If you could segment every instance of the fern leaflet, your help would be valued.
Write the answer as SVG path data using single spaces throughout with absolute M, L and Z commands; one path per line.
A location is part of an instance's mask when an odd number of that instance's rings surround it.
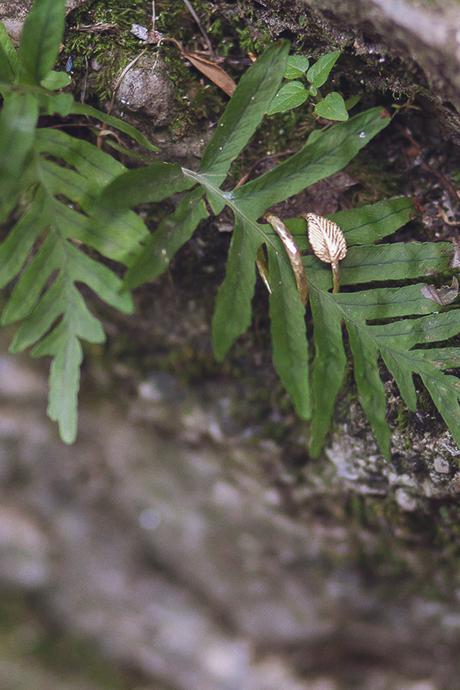
M 16 280 L 1 317 L 2 325 L 21 322 L 10 348 L 17 353 L 33 345 L 33 356 L 51 356 L 49 416 L 58 423 L 62 438 L 69 443 L 75 439 L 77 427 L 77 398 L 82 357 L 82 342 L 101 343 L 105 338 L 102 325 L 88 309 L 80 286 L 86 286 L 112 307 L 126 313 L 133 310 L 131 295 L 122 288 L 121 278 L 99 260 L 97 254 L 127 266 L 140 251 L 140 244 L 149 234 L 140 217 L 129 210 L 109 219 L 95 203 L 103 188 L 125 171 L 124 166 L 89 143 L 72 137 L 57 129 L 37 127 L 39 115 L 67 115 L 72 111 L 90 116 L 94 114 L 91 108 L 74 104 L 71 94 L 54 93 L 42 85 L 58 87 L 68 81 L 66 76 L 52 71 L 63 33 L 65 1 L 61 0 L 37 0 L 25 23 L 19 49 L 15 51 L 2 24 L 0 30 L 0 94 L 4 97 L 0 117 L 0 221 L 7 221 L 13 227 L 0 246 L 0 288 Z M 140 132 L 118 120 L 101 114 L 101 119 L 129 134 L 142 143 L 148 142 Z

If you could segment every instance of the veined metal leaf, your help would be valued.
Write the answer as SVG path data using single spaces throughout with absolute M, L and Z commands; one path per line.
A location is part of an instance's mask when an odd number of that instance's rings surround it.
M 333 292 L 338 292 L 339 287 L 338 266 L 340 261 L 345 258 L 347 251 L 347 246 L 343 232 L 337 224 L 323 217 L 313 213 L 309 213 L 304 215 L 308 224 L 308 236 L 311 247 L 314 253 L 321 261 L 331 264 L 334 284 Z
M 336 223 L 325 218 L 312 213 L 305 214 L 308 225 L 308 235 L 310 244 L 316 256 L 323 262 L 332 264 L 337 263 L 345 257 L 347 253 L 347 245 L 342 231 Z

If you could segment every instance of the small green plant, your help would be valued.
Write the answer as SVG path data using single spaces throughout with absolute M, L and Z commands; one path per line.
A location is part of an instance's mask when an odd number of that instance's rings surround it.
M 65 3 L 52 0 L 37 0 L 26 21 L 18 51 L 14 49 L 2 24 L 0 24 L 0 92 L 4 100 L 0 116 L 0 221 L 13 227 L 0 247 L 0 287 L 18 277 L 1 317 L 2 325 L 22 321 L 11 345 L 11 351 L 19 352 L 33 345 L 32 356 L 52 356 L 48 413 L 52 419 L 58 421 L 62 438 L 71 443 L 76 437 L 76 406 L 82 350 L 80 341 L 103 342 L 104 334 L 101 324 L 89 311 L 77 285 L 86 284 L 109 304 L 125 312 L 133 311 L 130 293 L 123 292 L 121 279 L 104 264 L 84 251 L 84 247 L 93 248 L 101 255 L 127 265 L 149 233 L 140 218 L 131 212 L 122 215 L 99 235 L 92 220 L 98 194 L 106 184 L 124 172 L 124 166 L 91 144 L 51 127 L 39 127 L 39 117 L 88 115 L 124 132 L 145 147 L 156 150 L 140 132 L 123 122 L 75 102 L 70 94 L 52 92 L 68 84 L 68 75 L 53 71 L 64 29 Z
M 62 438 L 69 443 L 75 439 L 79 371 L 82 355 L 81 341 L 100 342 L 105 338 L 101 325 L 89 311 L 78 286 L 82 283 L 115 308 L 128 312 L 133 309 L 129 290 L 160 276 L 203 219 L 228 207 L 235 219 L 224 281 L 218 292 L 211 331 L 216 358 L 221 361 L 237 338 L 250 326 L 257 265 L 265 259 L 264 277 L 270 291 L 269 302 L 274 366 L 300 418 L 311 421 L 311 454 L 319 455 L 329 428 L 336 399 L 344 380 L 346 364 L 343 324 L 348 334 L 359 398 L 384 455 L 390 455 L 390 433 L 386 420 L 386 396 L 380 373 L 381 361 L 393 376 L 409 409 L 417 407 L 414 373 L 421 379 L 460 447 L 460 382 L 448 372 L 460 363 L 460 347 L 433 347 L 460 333 L 460 311 L 451 303 L 446 305 L 428 297 L 426 281 L 433 282 L 433 274 L 450 274 L 455 252 L 452 243 L 379 243 L 407 223 L 414 213 L 411 201 L 400 197 L 338 213 L 330 218 L 343 232 L 348 251 L 339 253 L 341 292 L 332 293 L 331 269 L 310 252 L 304 219 L 286 219 L 287 235 L 283 239 L 264 215 L 273 206 L 345 167 L 371 139 L 387 127 L 392 119 L 384 109 L 373 108 L 310 136 L 303 148 L 265 174 L 237 188 L 223 191 L 232 163 L 243 150 L 277 97 L 288 63 L 289 44 L 284 41 L 271 46 L 241 78 L 196 171 L 158 160 L 130 171 L 93 145 L 54 128 L 49 116 L 89 115 L 125 133 L 147 148 L 154 148 L 136 130 L 95 110 L 75 103 L 69 94 L 50 91 L 50 84 L 64 84 L 62 75 L 51 75 L 64 25 L 64 0 L 36 0 L 23 31 L 18 54 L 3 31 L 0 35 L 0 92 L 4 100 L 0 118 L 0 221 L 12 227 L 0 247 L 0 286 L 16 281 L 2 316 L 2 323 L 21 322 L 11 347 L 16 352 L 33 345 L 32 355 L 52 357 L 48 414 L 59 423 Z M 160 202 L 174 194 L 182 194 L 174 212 L 163 220 L 151 235 L 132 209 L 140 204 Z M 330 57 L 309 76 L 318 89 L 333 61 Z M 311 364 L 306 324 L 307 290 L 311 311 L 314 356 Z M 103 262 L 103 256 L 127 268 L 123 281 Z M 306 289 L 299 294 L 298 271 L 303 269 Z M 291 58 L 289 75 L 296 66 Z M 333 277 L 338 288 L 337 266 Z
M 307 57 L 302 55 L 292 55 L 288 57 L 284 76 L 286 80 L 275 96 L 268 109 L 268 115 L 286 112 L 302 105 L 310 98 L 315 98 L 314 115 L 333 121 L 346 121 L 349 117 L 348 110 L 357 103 L 357 98 L 352 98 L 349 102 L 345 102 L 341 94 L 337 92 L 331 92 L 323 98 L 319 90 L 327 81 L 334 66 L 341 55 L 339 50 L 322 55 L 311 67 Z

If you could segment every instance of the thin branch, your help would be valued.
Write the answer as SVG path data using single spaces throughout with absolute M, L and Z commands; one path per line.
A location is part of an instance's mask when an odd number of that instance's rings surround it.
M 212 44 L 208 35 L 204 29 L 197 14 L 189 0 L 182 0 L 195 21 L 204 39 L 209 51 L 213 55 L 215 55 L 215 52 L 213 48 Z

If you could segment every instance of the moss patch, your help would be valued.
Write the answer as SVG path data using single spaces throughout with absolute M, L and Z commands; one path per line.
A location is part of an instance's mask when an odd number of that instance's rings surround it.
M 90 74 L 89 86 L 99 101 L 104 102 L 112 96 L 114 82 L 123 69 L 142 49 L 138 40 L 131 32 L 131 27 L 134 22 L 143 25 L 150 23 L 144 0 L 132 0 L 128 3 L 117 0 L 93 0 L 72 13 L 70 17 L 64 43 L 65 47 L 61 57 L 64 65 L 70 57 L 76 79 L 81 82 L 85 79 L 85 75 Z
M 93 642 L 87 639 L 73 637 L 54 627 L 51 622 L 42 620 L 40 614 L 25 596 L 0 592 L 0 651 L 2 660 L 11 663 L 16 667 L 25 669 L 24 683 L 32 677 L 27 675 L 28 666 L 38 674 L 36 688 L 40 685 L 38 678 L 49 678 L 49 682 L 54 683 L 61 679 L 70 683 L 80 683 L 85 687 L 89 686 L 97 690 L 135 690 L 143 679 L 113 668 L 113 664 L 102 658 Z

